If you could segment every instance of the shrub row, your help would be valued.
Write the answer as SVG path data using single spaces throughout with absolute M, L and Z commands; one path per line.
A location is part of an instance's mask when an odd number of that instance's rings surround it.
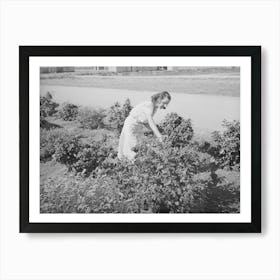
M 202 212 L 207 213 L 226 212 L 239 212 L 239 186 L 232 183 L 212 172 L 210 156 L 206 158 L 197 151 L 197 147 L 191 145 L 184 148 L 171 147 L 169 143 L 160 144 L 155 141 L 149 141 L 150 145 L 144 144 L 140 147 L 134 163 L 118 160 L 113 156 L 107 156 L 98 165 L 94 172 L 96 176 L 90 176 L 85 179 L 76 176 L 71 179 L 62 179 L 58 182 L 53 181 L 41 187 L 41 210 L 55 212 L 110 213 L 194 213 Z
M 106 142 L 107 136 L 102 137 L 102 139 L 98 141 L 93 141 L 92 140 L 90 144 L 86 144 L 81 141 L 81 135 L 77 135 L 69 133 L 63 129 L 55 129 L 51 130 L 41 130 L 40 153 L 40 157 L 41 161 L 44 161 L 52 159 L 67 166 L 69 171 L 73 170 L 77 173 L 81 173 L 84 175 L 90 175 L 106 158 L 111 157 L 116 157 L 116 153 L 111 144 Z
M 240 166 L 240 123 L 236 121 L 230 122 L 223 121 L 224 130 L 221 132 L 217 132 L 213 133 L 213 143 L 205 142 L 200 143 L 192 141 L 193 133 L 192 125 L 190 120 L 186 120 L 174 113 L 171 114 L 167 115 L 159 127 L 165 138 L 165 142 L 169 145 L 168 149 L 178 148 L 183 153 L 188 150 L 192 146 L 196 146 L 197 153 L 199 152 L 201 157 L 202 156 L 211 158 L 213 168 L 226 168 L 232 170 L 239 170 Z M 105 140 L 95 143 L 95 141 L 91 141 L 91 145 L 87 146 L 81 144 L 77 136 L 68 133 L 62 129 L 54 129 L 49 131 L 43 130 L 41 132 L 41 160 L 45 160 L 51 157 L 56 152 L 56 160 L 67 165 L 71 170 L 71 167 L 76 160 L 77 154 L 79 154 L 82 160 L 78 160 L 83 166 L 82 157 L 87 163 L 91 153 L 92 154 L 98 155 L 94 152 L 99 148 L 102 152 Z M 148 141 L 140 146 L 142 150 L 149 146 L 149 142 L 154 138 L 148 135 Z M 86 170 L 86 174 L 90 173 L 92 168 L 88 168 L 91 170 Z M 103 160 L 104 157 L 101 152 L 100 156 Z M 85 121 L 85 129 L 87 126 L 87 121 Z M 139 146 L 134 149 L 139 151 Z M 141 141 L 141 142 L 145 141 L 145 136 Z M 101 114 L 103 112 L 97 112 L 97 114 Z
M 87 179 L 76 177 L 72 180 L 66 180 L 61 183 L 52 182 L 53 185 L 42 185 L 41 210 L 55 212 L 130 213 L 151 212 L 155 213 L 220 212 L 239 212 L 239 186 L 226 181 L 223 177 L 215 173 L 218 168 L 238 169 L 239 163 L 239 150 L 240 126 L 239 122 L 223 122 L 224 130 L 213 134 L 213 142 L 196 143 L 192 140 L 193 132 L 191 122 L 172 112 L 160 125 L 160 130 L 165 136 L 165 141 L 161 144 L 152 136 L 144 137 L 136 148 L 137 154 L 134 162 L 120 161 L 116 158 L 116 150 L 104 139 L 100 141 L 93 141 L 89 144 L 82 144 L 79 135 L 72 135 L 60 129 L 41 132 L 41 139 L 42 159 L 51 158 L 64 164 L 76 174 L 85 175 Z M 118 120 L 124 117 L 118 110 L 119 106 L 114 106 L 111 111 L 118 112 Z M 118 122 L 114 122 L 114 127 L 117 131 L 121 127 L 115 126 Z
M 115 130 L 119 135 L 121 131 L 125 120 L 132 108 L 130 100 L 128 98 L 122 105 L 117 102 L 107 110 L 99 109 L 83 108 L 71 103 L 64 103 L 58 108 L 59 104 L 52 101 L 52 97 L 50 93 L 45 96 L 41 96 L 40 101 L 40 105 L 41 127 L 44 128 L 45 120 L 46 117 L 54 115 L 61 119 L 65 121 L 71 121 L 78 120 L 81 128 L 94 129 L 103 128 L 105 127 L 109 129 Z

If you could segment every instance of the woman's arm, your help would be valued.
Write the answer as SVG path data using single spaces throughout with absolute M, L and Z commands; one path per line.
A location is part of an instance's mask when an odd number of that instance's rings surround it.
M 153 118 L 151 117 L 153 116 L 149 116 L 148 118 L 148 122 L 150 127 L 156 136 L 160 141 L 162 141 L 162 137 L 155 123 L 154 122 Z

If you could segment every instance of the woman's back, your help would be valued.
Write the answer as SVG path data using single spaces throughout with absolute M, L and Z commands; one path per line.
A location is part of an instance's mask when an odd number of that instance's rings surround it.
M 139 122 L 144 122 L 148 121 L 148 117 L 152 115 L 153 109 L 153 105 L 151 101 L 145 101 L 135 106 L 131 111 L 129 115 L 129 117 L 130 117 Z

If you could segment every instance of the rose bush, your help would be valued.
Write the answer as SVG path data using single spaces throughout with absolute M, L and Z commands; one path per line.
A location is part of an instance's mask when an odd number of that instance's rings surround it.
M 211 143 L 206 141 L 197 142 L 196 144 L 201 152 L 210 154 L 215 159 L 215 163 L 218 168 L 222 168 L 232 170 L 240 170 L 240 121 L 234 121 L 230 122 L 228 121 L 223 121 L 222 125 L 223 127 L 223 131 L 216 131 L 212 133 L 212 139 Z
M 52 95 L 48 92 L 47 93 L 45 96 L 40 96 L 40 116 L 43 118 L 54 115 L 57 111 L 57 106 L 58 108 L 59 104 L 53 101 L 53 99 Z
M 186 213 L 230 213 L 239 212 L 239 181 L 227 180 L 233 172 L 237 172 L 234 176 L 237 178 L 238 171 L 226 171 L 226 169 L 237 169 L 239 162 L 239 122 L 225 123 L 223 131 L 215 134 L 211 143 L 193 141 L 193 128 L 190 120 L 186 120 L 174 113 L 168 115 L 159 126 L 164 140 L 162 144 L 151 134 L 138 133 L 142 136 L 140 143 L 135 147 L 136 156 L 134 161 L 118 160 L 116 150 L 116 138 L 114 133 L 100 138 L 96 137 L 97 130 L 93 131 L 88 135 L 79 130 L 68 133 L 61 129 L 56 129 L 48 131 L 41 131 L 41 148 L 44 153 L 41 158 L 46 159 L 51 158 L 67 166 L 69 171 L 65 177 L 51 180 L 41 186 L 41 212 L 65 213 Z M 129 108 L 122 113 L 122 106 L 118 105 L 111 112 L 111 120 L 108 127 L 120 131 L 124 117 L 129 112 Z M 112 118 L 115 113 L 116 121 Z
M 113 188 L 118 188 L 122 196 L 125 200 L 134 199 L 133 204 L 134 211 L 139 212 L 149 209 L 152 212 L 191 212 L 196 203 L 194 200 L 194 189 L 197 193 L 203 187 L 202 183 L 198 184 L 194 184 L 193 177 L 203 168 L 209 169 L 211 165 L 210 156 L 206 157 L 202 156 L 194 146 L 190 145 L 183 148 L 174 147 L 168 142 L 162 144 L 153 139 L 148 139 L 137 147 L 137 155 L 134 162 L 113 160 L 105 160 L 100 166 L 97 178 L 100 184 L 103 185 L 103 179 L 110 182 Z
M 54 144 L 54 148 L 53 159 L 67 166 L 69 171 L 73 171 L 77 173 L 80 173 L 85 176 L 94 175 L 95 169 L 100 166 L 103 161 L 109 157 L 116 157 L 117 154 L 111 145 L 109 145 L 104 141 L 107 137 L 103 138 L 103 140 L 97 141 L 93 141 L 89 144 L 84 144 L 81 140 L 81 135 L 68 134 L 66 137 L 61 137 L 56 140 Z
M 231 169 L 235 169 L 240 170 L 240 121 L 233 121 L 231 122 L 224 120 L 222 125 L 224 129 L 222 132 L 214 132 L 213 135 L 214 141 L 216 145 L 218 152 L 216 158 L 221 167 L 225 167 Z
M 41 129 L 40 132 L 40 160 L 42 161 L 46 161 L 52 159 L 52 157 L 56 150 L 56 143 L 58 142 L 62 143 L 67 141 L 69 138 L 69 133 L 64 129 L 59 129 L 55 128 L 57 129 L 45 130 L 47 129 Z
M 40 96 L 40 127 L 43 128 L 48 127 L 48 123 L 46 119 L 48 116 L 52 116 L 57 113 L 57 108 L 59 105 L 59 104 L 53 101 L 53 99 L 52 95 L 48 92 L 47 93 L 45 96 Z
M 129 99 L 128 98 L 122 106 L 117 102 L 112 106 L 110 108 L 107 112 L 107 115 L 105 119 L 104 117 L 104 121 L 107 128 L 115 130 L 118 134 L 120 134 L 122 130 L 124 123 L 125 120 L 129 114 L 132 108 L 131 103 Z
M 102 128 L 104 127 L 104 123 L 103 120 L 106 114 L 105 114 L 104 110 L 96 110 L 89 108 L 83 108 L 79 110 L 77 118 L 80 124 L 80 127 L 86 129 L 97 129 Z
M 76 120 L 77 116 L 78 116 L 79 108 L 77 105 L 71 103 L 67 103 L 67 102 L 63 104 L 62 104 L 61 108 L 58 111 L 58 117 L 64 120 L 65 121 L 71 121 Z
M 194 132 L 192 126 L 191 120 L 189 119 L 185 119 L 177 114 L 178 113 L 171 113 L 167 114 L 163 121 L 160 123 L 159 128 L 162 134 L 167 136 L 169 142 L 172 146 L 179 147 L 183 146 L 189 143 L 193 137 Z

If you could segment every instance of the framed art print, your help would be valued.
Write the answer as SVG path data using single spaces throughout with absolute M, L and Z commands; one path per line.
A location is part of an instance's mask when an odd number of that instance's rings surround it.
M 20 232 L 220 232 L 261 232 L 261 46 L 19 46 L 20 106 Z

